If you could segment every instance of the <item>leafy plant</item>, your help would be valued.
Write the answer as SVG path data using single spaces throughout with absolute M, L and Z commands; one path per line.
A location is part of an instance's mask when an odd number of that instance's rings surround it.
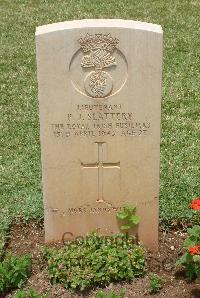
M 158 293 L 161 289 L 163 285 L 164 281 L 163 279 L 156 274 L 151 274 L 150 277 L 149 288 L 149 292 L 150 294 L 154 294 Z
M 96 233 L 92 233 L 83 238 L 78 238 L 59 250 L 54 248 L 44 248 L 43 255 L 47 262 L 48 273 L 52 283 L 61 283 L 64 287 L 82 291 L 90 288 L 93 286 L 99 286 L 106 285 L 112 282 L 123 280 L 129 280 L 143 275 L 145 267 L 144 252 L 142 248 L 133 242 L 134 238 L 131 236 L 127 236 L 123 234 L 119 234 L 110 236 L 102 236 Z
M 97 296 L 95 297 L 100 298 L 124 298 L 125 296 L 125 290 L 123 290 L 118 293 L 117 293 L 113 291 L 109 292 L 105 292 L 101 290 L 97 292 Z
M 123 223 L 120 227 L 120 228 L 122 231 L 124 230 L 128 231 L 133 228 L 137 225 L 138 225 L 140 220 L 138 216 L 136 214 L 135 216 L 136 208 L 136 207 L 129 204 L 125 204 L 123 207 L 123 210 L 117 213 L 116 215 L 119 220 L 123 221 Z
M 31 261 L 29 256 L 24 256 L 20 257 L 12 255 L 11 253 L 7 253 L 5 256 L 4 260 L 0 263 L 0 293 L 7 292 L 9 289 L 20 288 L 23 284 L 27 278 L 30 272 L 31 266 Z
M 185 240 L 183 244 L 183 248 L 187 251 L 185 253 L 176 263 L 177 266 L 182 266 L 185 268 L 186 276 L 189 280 L 192 280 L 196 278 L 200 278 L 200 226 L 198 225 L 197 225 L 187 230 L 188 234 L 188 236 Z
M 40 294 L 36 291 L 34 289 L 31 289 L 27 290 L 20 290 L 16 293 L 15 294 L 13 297 L 14 298 L 48 298 L 48 296 L 46 295 Z

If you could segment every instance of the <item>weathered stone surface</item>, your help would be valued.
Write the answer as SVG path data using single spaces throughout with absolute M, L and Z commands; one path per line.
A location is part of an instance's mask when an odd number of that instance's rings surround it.
M 119 231 L 116 214 L 126 201 L 137 206 L 137 213 L 141 219 L 138 229 L 139 237 L 149 248 L 156 250 L 158 243 L 158 216 L 160 133 L 160 121 L 162 50 L 162 31 L 161 26 L 139 22 L 119 20 L 84 20 L 59 23 L 38 27 L 36 33 L 38 82 L 39 92 L 42 168 L 44 201 L 46 242 L 60 240 L 65 232 L 70 232 L 74 236 L 83 235 L 88 232 L 96 229 L 105 234 L 115 233 Z

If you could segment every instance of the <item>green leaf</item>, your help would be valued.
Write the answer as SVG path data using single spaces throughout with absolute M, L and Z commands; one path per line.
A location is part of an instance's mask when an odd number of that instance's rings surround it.
M 131 229 L 131 225 L 125 224 L 127 225 L 122 225 L 121 228 L 121 230 L 127 230 Z
M 199 263 L 200 264 L 200 255 L 195 255 L 193 256 L 193 260 L 195 263 Z M 200 265 L 199 265 L 199 266 L 200 266 Z
M 193 261 L 193 258 L 188 251 L 187 253 L 186 251 L 185 255 L 186 259 L 186 263 L 189 263 Z
M 177 260 L 175 264 L 177 265 L 175 266 L 181 266 L 185 264 L 186 262 L 186 254 L 185 254 Z
M 131 205 L 132 204 L 125 204 L 123 207 L 125 212 L 128 212 L 130 214 L 134 213 L 136 211 L 136 207 Z
M 191 281 L 192 281 L 192 280 L 195 276 L 196 275 L 195 272 L 195 268 L 194 263 L 189 263 L 191 264 L 187 264 L 186 268 L 186 272 L 185 273 L 187 278 Z
M 195 242 L 196 239 L 191 237 L 187 237 L 189 238 L 186 238 L 183 244 L 183 247 L 187 249 L 190 247 L 197 245 L 196 244 L 196 240 Z
M 98 291 L 97 294 L 97 298 L 106 298 L 106 294 L 101 290 L 102 291 Z
M 129 220 L 132 225 L 138 225 L 140 220 L 140 218 L 136 215 L 132 215 Z
M 197 225 L 193 226 L 194 227 L 188 229 L 187 231 L 190 236 L 192 236 L 199 237 L 200 239 L 200 225 Z
M 127 215 L 126 213 L 122 211 L 123 212 L 118 212 L 116 215 L 118 219 L 123 220 L 127 218 L 128 217 L 128 213 Z

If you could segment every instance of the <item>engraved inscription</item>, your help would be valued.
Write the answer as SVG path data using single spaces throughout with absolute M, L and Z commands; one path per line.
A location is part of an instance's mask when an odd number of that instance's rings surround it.
M 76 110 L 66 115 L 65 119 L 58 123 L 51 123 L 51 128 L 52 132 L 55 137 L 65 138 L 76 137 L 83 137 L 92 138 L 105 136 L 114 137 L 112 136 L 129 137 L 136 137 L 145 136 L 151 133 L 151 125 L 147 120 L 137 119 L 133 112 L 124 111 L 121 104 L 112 105 L 114 104 L 105 105 L 101 104 L 89 104 L 82 105 L 78 104 L 76 107 Z
M 85 89 L 87 94 L 94 98 L 103 98 L 107 96 L 111 93 L 113 86 L 112 78 L 110 74 L 102 69 L 104 69 L 116 65 L 116 61 L 114 55 L 113 57 L 113 52 L 119 42 L 118 38 L 114 38 L 109 34 L 98 34 L 92 35 L 86 34 L 85 38 L 80 38 L 79 41 L 82 51 L 87 54 L 82 58 L 81 65 L 84 68 L 94 68 L 94 71 L 91 71 L 86 77 L 84 82 L 85 84 Z
M 120 171 L 120 163 L 119 161 L 115 163 L 108 162 L 104 162 L 103 159 L 103 150 L 102 145 L 106 142 L 95 142 L 96 145 L 97 143 L 98 149 L 98 161 L 95 163 L 85 163 L 81 162 L 81 166 L 84 168 L 90 169 L 91 168 L 98 168 L 98 197 L 96 202 L 101 203 L 106 203 L 109 205 L 110 205 L 109 203 L 105 201 L 103 194 L 103 170 L 107 168 L 118 168 Z
M 63 216 L 82 214 L 99 214 L 115 212 L 122 211 L 123 209 L 122 204 L 123 206 L 123 201 L 120 201 L 122 202 L 118 202 L 114 207 L 113 205 L 107 206 L 93 206 L 87 205 L 70 207 L 66 210 L 62 210 L 55 208 L 57 209 L 50 207 L 46 207 L 45 210 L 46 211 L 54 213 L 59 213 Z M 154 197 L 149 200 L 142 202 L 137 203 L 136 206 L 146 206 L 150 205 L 154 203 L 158 200 L 158 197 Z
M 80 214 L 78 215 L 85 214 L 97 214 L 110 213 L 114 212 L 115 213 L 119 211 L 122 211 L 123 207 L 121 206 L 101 206 L 103 207 L 97 206 L 99 207 L 95 206 L 85 205 L 87 206 L 71 207 L 70 207 L 66 210 L 61 210 L 57 209 L 57 213 L 62 215 L 63 216 L 75 215 Z M 53 208 L 49 207 L 47 207 L 46 206 L 45 211 L 50 212 L 55 212 Z

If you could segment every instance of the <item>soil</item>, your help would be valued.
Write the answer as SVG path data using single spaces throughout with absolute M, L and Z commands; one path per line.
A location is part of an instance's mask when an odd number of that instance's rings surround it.
M 185 230 L 178 230 L 162 231 L 159 232 L 159 251 L 156 253 L 147 252 L 146 256 L 148 272 L 156 273 L 165 280 L 163 287 L 160 292 L 160 293 L 153 295 L 153 297 L 164 297 L 169 298 L 173 297 L 188 298 L 200 298 L 200 284 L 197 282 L 188 283 L 185 278 L 184 273 L 185 272 L 179 271 L 175 267 L 175 263 L 177 259 L 181 254 L 182 243 L 186 236 Z M 86 294 L 74 294 L 64 288 L 60 285 L 51 285 L 44 264 L 40 263 L 39 259 L 41 247 L 44 245 L 44 234 L 43 225 L 35 222 L 24 223 L 22 222 L 17 222 L 11 228 L 10 235 L 10 239 L 7 245 L 6 250 L 18 255 L 31 254 L 32 258 L 32 273 L 25 286 L 25 289 L 33 288 L 40 293 L 47 293 L 50 298 L 59 297 L 65 298 L 72 297 L 76 298 L 81 297 L 95 297 L 99 289 L 96 289 Z M 114 291 L 119 292 L 123 289 L 125 289 L 125 297 L 133 297 L 138 298 L 145 297 L 147 298 L 152 297 L 148 292 L 149 286 L 149 278 L 147 274 L 144 278 L 135 279 L 129 283 L 125 282 L 123 283 L 111 284 L 107 287 L 100 290 L 108 292 Z M 14 291 L 13 293 L 2 295 L 1 298 L 6 297 L 13 297 Z M 61 242 L 58 246 L 62 245 Z

